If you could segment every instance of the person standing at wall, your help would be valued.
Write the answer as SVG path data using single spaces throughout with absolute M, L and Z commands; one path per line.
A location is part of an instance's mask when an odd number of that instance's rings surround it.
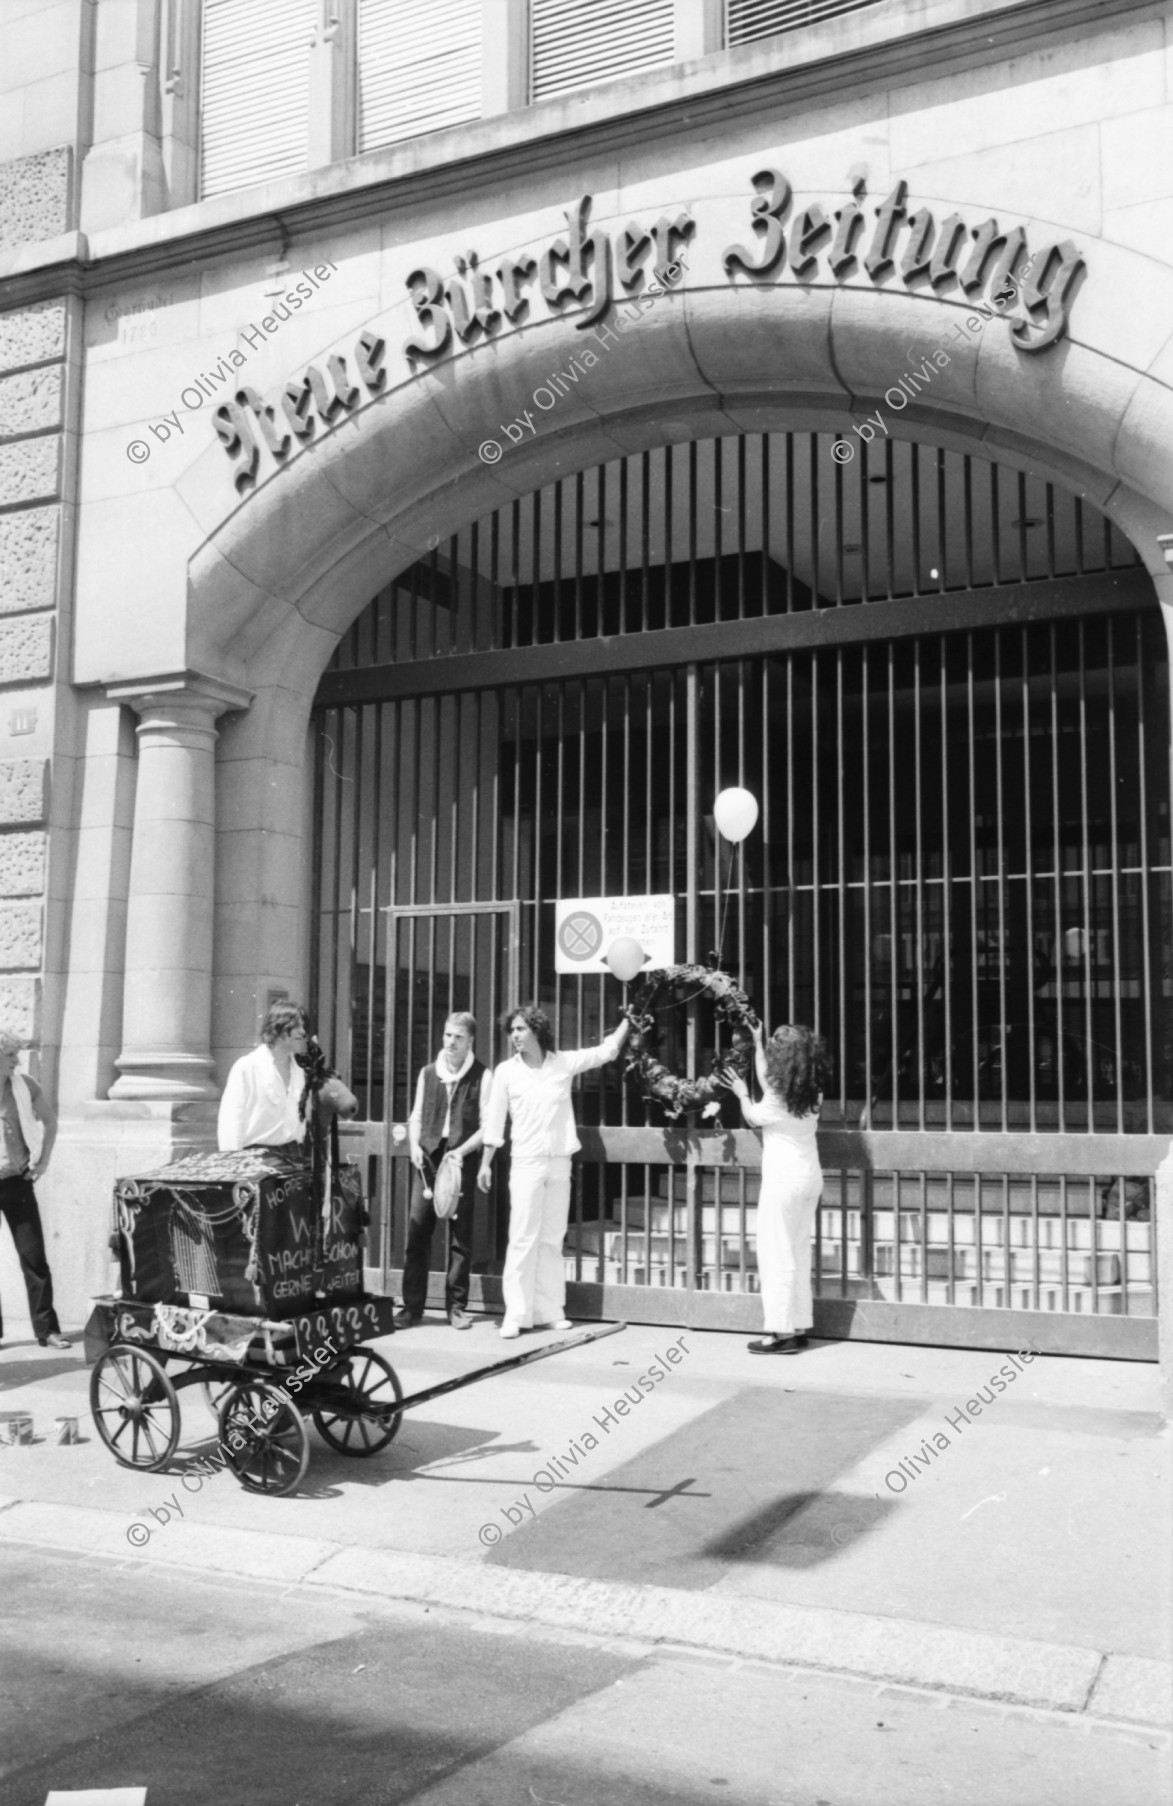
M 493 1156 L 504 1141 L 507 1117 L 511 1122 L 510 1227 L 503 1282 L 505 1312 L 499 1335 L 510 1340 L 527 1327 L 570 1328 L 565 1315 L 565 1280 L 562 1251 L 569 1216 L 572 1155 L 580 1148 L 571 1100 L 574 1077 L 616 1059 L 631 1028 L 626 1016 L 612 1034 L 594 1048 L 556 1052 L 549 1018 L 533 1003 L 513 1010 L 505 1019 L 514 1053 L 494 1071 L 478 1182 L 482 1190 L 489 1190 Z
M 812 1233 L 823 1180 L 816 1139 L 823 1090 L 827 1080 L 827 1057 L 821 1040 L 807 1027 L 792 1024 L 777 1029 L 766 1046 L 760 1024 L 753 1029 L 757 1075 L 764 1094 L 760 1104 L 752 1102 L 746 1082 L 737 1072 L 727 1071 L 724 1080 L 739 1097 L 745 1123 L 762 1131 L 763 1143 L 756 1243 L 765 1335 L 748 1346 L 753 1354 L 796 1354 L 807 1346 L 807 1331 L 813 1327 L 811 1268 Z
M 19 1038 L 6 1031 L 0 1031 L 0 1213 L 8 1222 L 22 1267 L 33 1330 L 39 1345 L 65 1349 L 71 1345 L 61 1333 L 53 1302 L 53 1288 L 34 1185 L 47 1168 L 57 1133 L 56 1118 L 36 1081 L 16 1070 L 20 1048 Z
M 415 1169 L 402 1283 L 403 1307 L 394 1320 L 398 1329 L 413 1327 L 422 1321 L 426 1303 L 430 1252 L 437 1220 L 432 1194 L 444 1161 L 461 1164 L 460 1199 L 450 1219 L 445 1301 L 449 1324 L 463 1331 L 474 1322 L 468 1311 L 476 1176 L 475 1165 L 465 1157 L 480 1149 L 491 1084 L 490 1071 L 475 1056 L 476 1020 L 469 1012 L 457 1012 L 448 1017 L 444 1027 L 441 1050 L 434 1062 L 420 1070 L 408 1130 L 410 1157 Z

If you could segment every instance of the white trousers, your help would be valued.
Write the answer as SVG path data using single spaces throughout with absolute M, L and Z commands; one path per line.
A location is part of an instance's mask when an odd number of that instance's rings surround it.
M 823 1182 L 820 1171 L 794 1182 L 771 1185 L 763 1182 L 758 1206 L 756 1247 L 765 1333 L 775 1335 L 789 1335 L 809 1330 L 813 1324 L 811 1261 L 812 1234 Z
M 511 1167 L 509 1236 L 502 1283 L 506 1323 L 522 1328 L 558 1321 L 565 1315 L 565 1279 L 562 1248 L 567 1228 L 571 1193 L 571 1158 L 551 1157 L 534 1160 L 513 1159 Z

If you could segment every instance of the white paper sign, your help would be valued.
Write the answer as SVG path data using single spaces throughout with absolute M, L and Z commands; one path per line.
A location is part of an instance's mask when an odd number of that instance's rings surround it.
M 562 974 L 606 973 L 605 957 L 614 941 L 628 937 L 638 942 L 646 957 L 644 970 L 675 964 L 675 897 L 670 894 L 635 896 L 568 899 L 556 902 L 555 970 Z

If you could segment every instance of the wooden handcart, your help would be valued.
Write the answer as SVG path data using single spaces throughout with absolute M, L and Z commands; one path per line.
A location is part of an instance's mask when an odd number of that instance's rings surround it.
M 373 1457 L 394 1441 L 403 1411 L 459 1387 L 613 1332 L 615 1325 L 588 1330 L 405 1397 L 395 1370 L 368 1343 L 393 1332 L 393 1301 L 361 1289 L 365 1214 L 356 1169 L 335 1161 L 324 1203 L 308 1163 L 267 1150 L 248 1149 L 236 1154 L 194 1153 L 153 1172 L 115 1182 L 113 1249 L 119 1256 L 122 1295 L 96 1299 L 86 1333 L 87 1357 L 93 1364 L 89 1403 L 98 1435 L 121 1465 L 146 1471 L 162 1471 L 175 1456 L 181 1432 L 179 1392 L 200 1385 L 216 1417 L 220 1460 L 248 1491 L 282 1496 L 300 1485 L 309 1460 L 308 1418 L 331 1450 L 346 1457 Z
M 390 1363 L 363 1343 L 392 1331 L 392 1301 L 369 1297 L 276 1322 L 171 1304 L 107 1298 L 97 1300 L 87 1328 L 87 1352 L 95 1359 L 90 1384 L 90 1408 L 99 1437 L 122 1465 L 157 1472 L 173 1459 L 181 1434 L 180 1391 L 199 1385 L 215 1412 L 222 1459 L 246 1490 L 277 1495 L 293 1492 L 303 1478 L 309 1458 L 307 1414 L 325 1443 L 341 1455 L 376 1455 L 398 1432 L 402 1387 Z
M 217 1416 L 219 1458 L 246 1490 L 280 1497 L 295 1491 L 309 1463 L 308 1417 L 326 1444 L 337 1454 L 365 1459 L 385 1449 L 397 1434 L 403 1412 L 455 1390 L 624 1329 L 624 1323 L 595 1326 L 405 1396 L 397 1374 L 384 1357 L 364 1343 L 392 1332 L 394 1307 L 390 1299 L 368 1296 L 277 1322 L 164 1303 L 149 1304 L 110 1297 L 96 1300 L 86 1331 L 87 1355 L 92 1361 L 90 1407 L 99 1436 L 121 1465 L 151 1472 L 165 1469 L 175 1455 L 181 1434 L 180 1391 L 199 1384 Z

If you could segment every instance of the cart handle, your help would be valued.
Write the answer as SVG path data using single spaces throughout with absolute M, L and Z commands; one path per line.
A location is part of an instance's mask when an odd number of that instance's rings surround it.
M 391 1405 L 380 1408 L 380 1415 L 391 1416 L 494 1375 L 518 1368 L 561 1352 L 599 1340 L 624 1330 L 628 1327 L 625 1320 L 593 1328 L 508 1358 L 409 1395 Z

